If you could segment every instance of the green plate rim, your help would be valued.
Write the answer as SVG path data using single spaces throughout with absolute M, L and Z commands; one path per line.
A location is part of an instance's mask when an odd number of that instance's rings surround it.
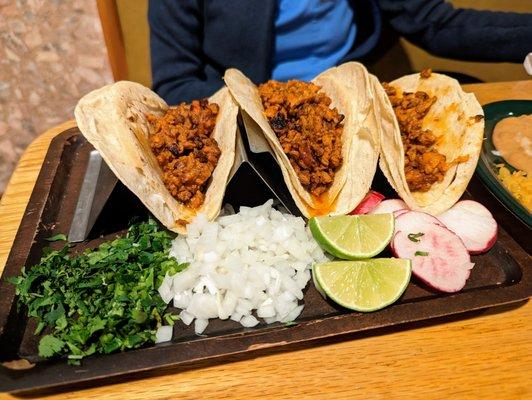
M 508 210 L 518 218 L 524 222 L 530 228 L 532 228 L 532 216 L 522 204 L 504 187 L 502 183 L 496 176 L 494 170 L 494 164 L 504 163 L 512 171 L 516 170 L 501 157 L 492 154 L 491 151 L 495 149 L 492 140 L 493 129 L 497 123 L 504 118 L 511 116 L 517 116 L 527 114 L 532 114 L 532 100 L 505 100 L 486 104 L 483 107 L 485 118 L 485 126 L 483 143 L 478 165 L 476 170 L 482 180 L 487 187 Z M 493 157 L 496 161 L 494 163 Z

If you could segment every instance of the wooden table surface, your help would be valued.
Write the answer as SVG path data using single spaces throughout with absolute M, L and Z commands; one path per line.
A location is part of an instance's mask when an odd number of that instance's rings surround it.
M 373 333 L 291 347 L 287 349 L 274 349 L 250 356 L 231 356 L 222 362 L 201 362 L 189 366 L 116 379 L 86 387 L 71 387 L 58 391 L 23 396 L 32 398 L 79 399 L 105 398 L 109 399 L 228 398 L 306 398 L 387 399 L 403 397 L 413 399 L 465 398 L 532 399 L 532 302 L 523 302 L 516 305 L 501 307 L 478 313 Z M 56 134 L 74 125 L 68 122 L 43 134 L 30 145 L 22 158 L 0 203 L 0 273 L 3 267 L 50 141 Z M 482 104 L 503 99 L 532 99 L 532 81 L 468 85 L 465 90 L 474 92 Z M 4 394 L 2 398 L 17 397 Z

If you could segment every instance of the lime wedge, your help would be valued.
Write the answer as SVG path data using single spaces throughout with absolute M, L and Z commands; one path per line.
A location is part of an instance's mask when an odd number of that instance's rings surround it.
M 375 215 L 350 215 L 313 217 L 309 221 L 309 227 L 315 239 L 320 245 L 324 249 L 331 254 L 339 258 L 349 260 L 370 258 L 380 253 L 391 240 L 394 230 L 394 218 L 393 214 L 377 214 Z
M 314 268 L 313 266 L 313 270 L 311 275 L 314 286 L 318 292 L 322 297 L 326 298 L 327 296 L 326 294 L 317 280 L 316 275 L 316 274 L 314 271 L 315 266 Z
M 411 261 L 406 259 L 384 258 L 377 259 L 354 261 L 334 261 L 316 264 L 313 269 L 314 278 L 320 288 L 332 300 L 343 307 L 354 310 L 364 312 L 376 311 L 393 303 L 402 295 L 409 283 L 411 274 Z

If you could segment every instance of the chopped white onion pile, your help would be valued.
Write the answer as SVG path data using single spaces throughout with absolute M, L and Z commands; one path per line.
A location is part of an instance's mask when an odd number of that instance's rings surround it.
M 298 317 L 304 307 L 297 302 L 303 299 L 303 290 L 311 277 L 310 268 L 314 263 L 324 261 L 326 257 L 305 226 L 303 219 L 282 213 L 273 208 L 271 200 L 256 208 L 241 207 L 239 213 L 220 217 L 214 222 L 208 222 L 203 215 L 199 215 L 187 226 L 188 236 L 179 236 L 173 242 L 170 254 L 180 262 L 190 262 L 187 269 L 173 276 L 166 276 L 158 291 L 167 304 L 172 300 L 174 307 L 182 309 L 180 316 L 182 322 L 188 325 L 194 321 L 196 334 L 201 334 L 207 326 L 209 318 L 231 319 L 247 327 L 256 326 L 260 321 L 251 313 L 256 309 L 256 315 L 267 323 L 291 321 Z

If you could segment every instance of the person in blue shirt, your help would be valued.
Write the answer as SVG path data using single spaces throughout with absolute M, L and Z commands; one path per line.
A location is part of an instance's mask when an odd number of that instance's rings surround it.
M 347 0 L 328 1 L 312 0 L 295 1 L 291 0 L 279 0 L 276 16 L 274 20 L 274 38 L 271 75 L 273 79 L 283 81 L 294 78 L 309 81 L 321 72 L 339 63 L 351 50 L 355 41 L 358 26 L 354 22 L 354 11 Z
M 528 52 L 532 51 L 532 14 L 524 14 L 458 9 L 442 0 L 150 0 L 148 16 L 149 20 L 153 89 L 170 104 L 210 96 L 223 85 L 222 76 L 227 68 L 234 67 L 241 70 L 257 84 L 272 79 L 284 81 L 290 79 L 310 80 L 324 70 L 341 63 L 353 60 L 365 61 L 376 55 L 379 48 L 383 24 L 435 55 L 465 60 L 522 62 Z

